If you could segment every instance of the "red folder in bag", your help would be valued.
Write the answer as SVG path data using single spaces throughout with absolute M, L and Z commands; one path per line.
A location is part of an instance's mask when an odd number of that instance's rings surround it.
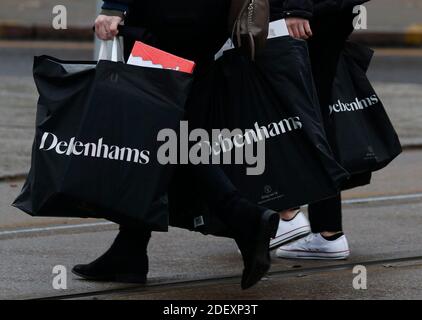
M 148 45 L 143 42 L 137 41 L 134 46 L 131 54 L 127 63 L 133 65 L 152 68 L 167 69 L 188 73 L 192 74 L 194 70 L 195 66 L 195 62 L 174 55 Z

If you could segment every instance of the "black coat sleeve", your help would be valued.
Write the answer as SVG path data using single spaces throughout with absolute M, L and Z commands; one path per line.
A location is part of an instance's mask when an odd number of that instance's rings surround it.
M 349 10 L 356 5 L 360 5 L 370 0 L 270 0 L 271 10 L 271 20 L 275 20 L 290 17 L 299 17 L 309 19 L 314 16 L 318 16 L 326 14 L 333 14 L 345 10 Z
M 309 19 L 313 16 L 313 12 L 314 4 L 313 0 L 270 0 L 271 10 L 271 20 L 275 20 L 283 18 L 293 17 L 297 17 Z
M 134 0 L 112 0 L 108 1 L 103 1 L 106 2 L 112 2 L 122 4 L 129 6 L 134 3 Z
M 344 11 L 351 11 L 354 6 L 363 4 L 370 0 L 313 0 L 314 4 L 314 16 L 320 16 L 330 14 L 335 14 Z
M 130 6 L 134 4 L 134 0 L 104 0 L 102 8 L 106 10 L 114 10 L 127 11 Z

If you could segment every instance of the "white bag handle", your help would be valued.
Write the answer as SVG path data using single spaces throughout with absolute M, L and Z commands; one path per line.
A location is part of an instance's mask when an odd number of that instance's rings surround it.
M 124 62 L 123 56 L 123 52 L 122 47 L 120 41 L 118 37 L 114 37 L 112 41 L 111 52 L 111 56 L 109 53 L 109 43 L 110 41 L 103 40 L 102 39 L 100 48 L 99 53 L 98 61 L 103 60 L 105 60 L 115 62 Z

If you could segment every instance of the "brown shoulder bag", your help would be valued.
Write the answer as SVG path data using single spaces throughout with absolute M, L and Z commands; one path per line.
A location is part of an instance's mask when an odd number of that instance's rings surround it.
M 229 25 L 231 29 L 232 39 L 235 45 L 245 49 L 249 54 L 254 61 L 256 53 L 264 48 L 268 36 L 270 13 L 270 9 L 269 0 L 231 0 L 231 4 L 229 18 Z

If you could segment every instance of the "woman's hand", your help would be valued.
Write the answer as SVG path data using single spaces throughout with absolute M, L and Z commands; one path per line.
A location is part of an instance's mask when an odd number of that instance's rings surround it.
M 118 16 L 113 16 L 99 15 L 96 20 L 95 23 L 95 31 L 98 38 L 102 40 L 112 40 L 118 33 L 118 27 L 121 22 L 122 22 L 122 18 Z
M 312 36 L 312 32 L 309 21 L 307 19 L 299 18 L 286 18 L 286 22 L 287 26 L 290 36 L 294 37 L 294 38 L 306 40 L 310 37 Z

